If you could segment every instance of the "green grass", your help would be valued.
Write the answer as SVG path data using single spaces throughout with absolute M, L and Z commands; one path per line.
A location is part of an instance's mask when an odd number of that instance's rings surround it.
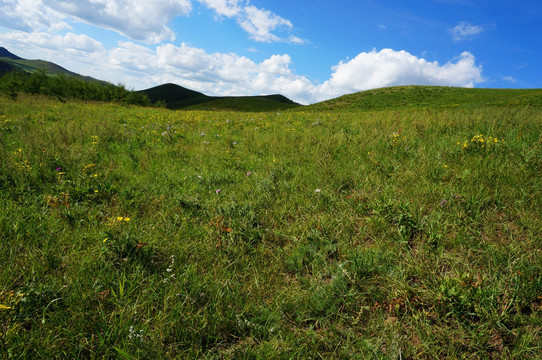
M 392 109 L 401 110 L 406 109 L 410 110 L 434 108 L 449 109 L 458 108 L 475 109 L 481 107 L 509 107 L 528 106 L 538 108 L 542 107 L 542 89 L 494 89 L 462 88 L 431 86 L 399 86 L 372 90 L 346 95 L 327 101 L 311 105 L 306 109 L 313 111 L 346 110 L 388 110 Z
M 225 97 L 186 107 L 182 110 L 187 110 L 191 111 L 195 110 L 202 111 L 231 111 L 254 112 L 258 112 L 281 111 L 300 107 L 299 104 L 277 100 L 271 97 L 261 96 L 255 96 L 251 97 L 247 96 L 248 97 Z
M 305 108 L 276 112 L 173 111 L 96 103 L 60 102 L 22 96 L 15 102 L 0 97 L 0 358 L 26 359 L 47 358 L 202 358 L 215 359 L 252 358 L 338 358 L 427 359 L 542 358 L 541 315 L 542 286 L 541 237 L 542 110 L 535 106 L 483 106 L 367 111 L 309 111 Z

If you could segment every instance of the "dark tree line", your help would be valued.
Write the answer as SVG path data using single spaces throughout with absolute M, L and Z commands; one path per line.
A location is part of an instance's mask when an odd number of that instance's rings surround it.
M 137 105 L 150 106 L 151 102 L 146 94 L 128 90 L 122 84 L 116 85 L 104 82 L 90 80 L 85 80 L 62 74 L 51 75 L 44 70 L 40 69 L 31 74 L 13 71 L 4 73 L 0 78 L 0 90 L 11 98 L 16 99 L 19 93 L 36 94 L 41 94 L 56 97 L 63 102 L 69 99 L 78 99 L 92 101 L 97 101 L 116 102 Z

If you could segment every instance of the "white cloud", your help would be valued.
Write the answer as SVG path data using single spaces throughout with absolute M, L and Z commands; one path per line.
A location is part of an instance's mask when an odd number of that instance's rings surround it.
M 197 0 L 204 4 L 209 8 L 214 10 L 217 14 L 221 16 L 225 16 L 229 18 L 233 17 L 237 15 L 242 11 L 242 7 L 239 4 L 239 0 Z
M 0 5 L 0 24 L 5 27 L 16 30 L 28 31 L 37 30 L 60 30 L 70 28 L 68 24 L 63 21 L 64 16 L 60 13 L 44 5 L 41 0 L 3 0 Z
M 514 77 L 510 76 L 506 76 L 502 77 L 502 80 L 513 83 L 516 83 L 517 81 Z
M 178 46 L 171 44 L 157 46 L 155 51 L 141 50 L 141 55 L 131 54 L 125 61 L 151 63 L 153 71 L 143 84 L 141 75 L 128 80 L 137 82 L 139 87 L 152 86 L 167 82 L 173 82 L 210 95 L 246 95 L 280 93 L 294 100 L 305 104 L 328 99 L 345 94 L 381 87 L 400 85 L 438 85 L 468 87 L 483 81 L 481 74 L 482 68 L 476 65 L 474 56 L 466 51 L 457 58 L 442 65 L 416 57 L 405 51 L 396 51 L 389 49 L 361 53 L 351 60 L 334 65 L 330 79 L 319 85 L 313 83 L 307 77 L 295 74 L 292 70 L 292 59 L 288 54 L 274 55 L 258 63 L 246 57 L 230 53 L 208 53 L 201 49 L 182 44 Z
M 38 32 L 28 33 L 21 31 L 13 31 L 5 34 L 0 34 L 0 40 L 7 48 L 23 48 L 26 53 L 34 53 L 38 56 L 43 57 L 45 51 L 51 50 L 52 52 L 46 54 L 60 54 L 64 51 L 81 53 L 81 55 L 105 51 L 102 44 L 91 38 L 86 35 L 81 35 L 70 33 L 63 35 L 57 35 L 44 32 Z
M 347 62 L 341 62 L 332 68 L 333 72 L 330 79 L 314 89 L 313 98 L 320 100 L 344 94 L 382 87 L 402 85 L 439 85 L 465 87 L 473 87 L 475 83 L 482 82 L 481 71 L 481 66 L 476 66 L 474 56 L 468 52 L 463 52 L 455 62 L 449 62 L 441 66 L 436 62 L 429 62 L 423 58 L 419 58 L 405 51 L 397 51 L 390 49 L 384 49 L 380 51 L 363 52 Z
M 209 53 L 203 49 L 183 44 L 179 46 L 169 43 L 153 47 L 140 45 L 129 41 L 119 42 L 113 50 L 106 50 L 102 44 L 85 35 L 68 34 L 64 35 L 54 35 L 43 32 L 27 33 L 19 31 L 12 32 L 0 34 L 0 43 L 16 54 L 52 61 L 72 71 L 113 82 L 123 82 L 128 88 L 142 89 L 170 82 L 211 95 L 250 95 L 280 93 L 294 100 L 305 104 L 328 99 L 345 94 L 381 87 L 400 85 L 439 85 L 469 87 L 483 81 L 481 74 L 482 70 L 471 53 L 465 52 L 458 57 L 442 65 L 415 56 L 405 51 L 397 51 L 390 49 L 360 53 L 354 58 L 340 62 L 333 68 L 329 80 L 317 85 L 304 76 L 294 73 L 292 58 L 287 54 L 276 54 L 260 62 L 232 53 Z
M 483 27 L 478 25 L 474 25 L 467 22 L 461 22 L 453 28 L 449 29 L 448 31 L 452 36 L 453 40 L 457 42 L 463 40 L 468 39 L 485 31 L 486 29 Z
M 291 22 L 268 10 L 258 8 L 249 4 L 247 0 L 88 0 L 68 1 L 64 0 L 3 0 L 0 6 L 0 24 L 5 27 L 29 32 L 34 31 L 69 29 L 68 20 L 75 19 L 118 32 L 131 39 L 148 43 L 156 43 L 175 40 L 175 33 L 167 24 L 177 16 L 188 16 L 191 11 L 193 1 L 198 1 L 221 17 L 234 18 L 242 29 L 246 31 L 253 40 L 261 42 L 275 42 L 279 41 L 300 44 L 303 40 L 295 36 L 279 36 L 277 32 L 291 32 L 293 26 Z
M 114 30 L 132 39 L 152 43 L 156 43 L 166 40 L 174 41 L 175 37 L 174 33 L 166 24 L 175 17 L 188 15 L 191 9 L 190 0 L 156 0 L 152 1 L 144 0 L 81 0 L 70 2 L 59 0 L 42 0 L 44 5 L 62 14 L 76 18 L 98 26 Z
M 293 27 L 291 22 L 268 10 L 258 8 L 252 5 L 248 5 L 248 1 L 244 2 L 245 6 L 240 5 L 241 0 L 198 0 L 209 8 L 213 10 L 220 16 L 224 16 L 230 18 L 235 18 L 242 29 L 246 31 L 253 40 L 261 42 L 288 42 L 298 44 L 303 44 L 304 40 L 296 36 L 282 37 L 276 34 L 275 31 L 280 30 L 290 31 Z
M 276 35 L 271 32 L 278 28 L 284 27 L 289 29 L 293 28 L 291 22 L 269 11 L 259 9 L 253 6 L 245 7 L 242 15 L 238 20 L 239 24 L 246 32 L 250 34 L 251 38 L 257 41 L 267 42 L 278 41 L 281 39 Z

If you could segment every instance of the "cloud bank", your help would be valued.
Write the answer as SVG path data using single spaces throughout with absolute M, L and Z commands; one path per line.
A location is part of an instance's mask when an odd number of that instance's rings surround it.
M 477 65 L 473 54 L 466 52 L 442 65 L 435 61 L 431 62 L 404 51 L 385 49 L 359 53 L 356 57 L 333 66 L 328 80 L 320 84 L 314 83 L 305 76 L 293 72 L 293 62 L 289 54 L 275 54 L 260 62 L 232 53 L 212 53 L 183 43 L 178 46 L 171 43 L 161 44 L 151 48 L 128 41 L 118 43 L 116 48 L 108 50 L 100 43 L 87 36 L 68 33 L 64 35 L 55 35 L 44 32 L 26 33 L 18 30 L 5 34 L 0 34 L 0 41 L 10 50 L 33 54 L 37 57 L 50 60 L 76 72 L 113 82 L 121 82 L 132 88 L 141 89 L 171 82 L 211 95 L 248 95 L 280 93 L 303 104 L 313 103 L 345 94 L 381 87 L 400 85 L 437 85 L 471 87 L 483 81 L 481 66 Z

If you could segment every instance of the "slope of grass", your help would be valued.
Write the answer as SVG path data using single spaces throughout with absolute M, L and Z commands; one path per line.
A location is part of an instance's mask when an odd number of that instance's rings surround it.
M 198 358 L 221 359 L 254 358 L 425 358 L 541 358 L 542 243 L 541 199 L 542 142 L 541 109 L 532 107 L 484 107 L 397 111 L 236 113 L 232 112 L 172 111 L 105 104 L 55 102 L 22 97 L 14 102 L 0 97 L 0 351 L 0 357 L 23 359 L 50 358 Z
M 186 107 L 184 110 L 192 110 L 215 111 L 219 110 L 224 111 L 262 112 L 292 109 L 299 107 L 300 105 L 292 102 L 278 101 L 273 97 L 257 96 L 251 97 L 248 96 L 244 97 L 234 97 L 210 98 L 213 99 L 199 104 Z
M 311 111 L 346 110 L 372 110 L 401 109 L 446 108 L 463 108 L 474 109 L 481 106 L 496 106 L 500 107 L 517 106 L 523 106 L 542 107 L 542 89 L 493 89 L 461 88 L 430 86 L 399 86 L 372 90 L 346 95 L 327 101 L 311 105 L 306 109 Z
M 5 58 L 0 58 L 0 63 L 4 63 L 3 67 L 7 70 L 16 71 L 21 71 L 30 74 L 32 74 L 41 70 L 45 70 L 49 75 L 63 75 L 87 81 L 91 81 L 104 84 L 107 84 L 107 82 L 95 79 L 91 77 L 78 74 L 70 71 L 58 65 L 51 62 L 40 60 L 33 60 L 19 59 L 7 58 L 3 57 Z

